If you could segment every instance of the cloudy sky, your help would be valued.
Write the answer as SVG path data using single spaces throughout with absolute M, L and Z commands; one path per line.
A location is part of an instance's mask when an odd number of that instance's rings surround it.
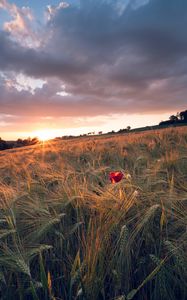
M 68 0 L 64 2 L 41 0 L 0 0 L 0 138 L 11 139 L 20 137 L 34 136 L 38 131 L 47 130 L 54 136 L 69 134 L 77 134 L 101 130 L 105 131 L 118 130 L 127 126 L 138 127 L 157 123 L 175 113 L 187 108 L 187 0 Z

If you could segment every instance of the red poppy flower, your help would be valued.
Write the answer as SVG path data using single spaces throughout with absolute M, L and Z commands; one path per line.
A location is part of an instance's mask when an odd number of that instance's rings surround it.
M 120 181 L 121 181 L 121 180 L 124 176 L 122 172 L 117 171 L 115 172 L 110 172 L 109 177 L 109 178 L 111 182 L 112 183 L 116 183 Z

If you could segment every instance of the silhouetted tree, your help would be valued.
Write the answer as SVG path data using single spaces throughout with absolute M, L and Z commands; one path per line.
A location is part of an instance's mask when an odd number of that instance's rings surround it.
M 163 121 L 162 120 L 159 124 L 160 126 L 164 125 L 164 126 L 183 123 L 187 123 L 187 110 L 179 113 L 178 111 L 176 115 L 171 115 L 169 118 L 169 120 Z
M 174 115 L 171 115 L 169 118 L 170 121 L 174 122 L 178 121 L 178 117 Z
M 39 139 L 37 137 L 33 137 L 35 138 L 32 138 L 31 143 L 33 145 L 39 143 Z
M 179 113 L 181 121 L 183 122 L 187 122 L 187 110 L 185 111 L 180 112 L 180 115 Z
M 0 138 L 0 150 L 4 150 L 7 149 L 7 145 L 6 141 L 5 141 Z

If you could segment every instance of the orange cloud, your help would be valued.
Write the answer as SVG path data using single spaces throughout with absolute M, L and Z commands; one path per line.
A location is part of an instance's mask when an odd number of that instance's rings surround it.
M 34 18 L 31 9 L 28 7 L 24 7 L 24 6 L 20 8 L 14 4 L 10 4 L 7 0 L 2 0 L 0 3 L 0 9 L 4 9 L 5 10 L 9 13 L 13 20 L 5 22 L 3 26 L 4 30 L 8 32 L 18 41 L 23 45 L 29 47 L 39 46 L 40 40 L 38 36 L 33 30 L 31 24 L 31 20 L 32 22 Z

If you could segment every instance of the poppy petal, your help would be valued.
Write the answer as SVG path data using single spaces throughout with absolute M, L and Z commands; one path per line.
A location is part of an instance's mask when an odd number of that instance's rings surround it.
M 122 172 L 117 171 L 115 172 L 110 172 L 109 177 L 109 178 L 111 182 L 112 183 L 116 183 L 120 181 L 121 181 L 121 180 L 124 176 Z

